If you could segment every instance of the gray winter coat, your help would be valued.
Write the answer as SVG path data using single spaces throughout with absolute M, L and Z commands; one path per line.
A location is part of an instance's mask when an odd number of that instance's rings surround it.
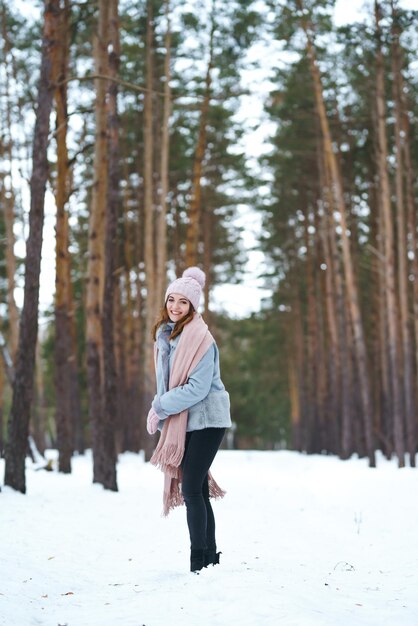
M 214 342 L 191 373 L 185 384 L 169 390 L 168 385 L 170 369 L 181 334 L 172 340 L 168 339 L 174 325 L 172 322 L 161 326 L 157 334 L 158 357 L 157 364 L 157 393 L 153 402 L 153 407 L 160 418 L 159 431 L 163 427 L 164 420 L 168 417 L 188 408 L 188 418 L 187 431 L 199 430 L 210 427 L 231 427 L 229 394 L 225 389 L 220 376 L 219 351 Z

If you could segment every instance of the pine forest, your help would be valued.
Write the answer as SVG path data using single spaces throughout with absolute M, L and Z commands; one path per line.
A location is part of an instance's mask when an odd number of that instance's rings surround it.
M 312 454 L 334 454 L 345 460 L 357 453 L 374 468 L 376 451 L 414 468 L 418 441 L 418 30 L 418 10 L 402 0 L 367 0 L 357 20 L 335 19 L 336 0 L 48 0 L 31 2 L 2 0 L 0 46 L 0 453 L 5 459 L 5 484 L 25 494 L 25 458 L 57 448 L 59 472 L 70 473 L 73 455 L 92 449 L 93 481 L 117 492 L 117 456 L 126 450 L 150 457 L 157 441 L 146 432 L 146 416 L 155 391 L 152 327 L 164 303 L 166 284 L 195 264 L 207 274 L 202 312 L 219 344 L 223 381 L 230 394 L 233 428 L 224 445 L 238 449 L 293 449 Z M 256 279 L 267 295 L 256 310 L 235 315 L 216 296 L 218 287 L 244 285 Z M 46 271 L 40 260 L 48 246 L 55 251 Z M 260 85 L 260 112 L 247 109 Z M 49 294 L 48 304 L 40 303 L 40 290 Z M 245 243 L 254 223 L 254 244 Z M 249 257 L 261 260 L 250 271 Z

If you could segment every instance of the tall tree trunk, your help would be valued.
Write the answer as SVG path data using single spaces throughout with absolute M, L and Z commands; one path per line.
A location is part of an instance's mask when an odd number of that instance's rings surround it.
M 66 140 L 67 134 L 67 84 L 65 80 L 68 73 L 70 12 L 69 1 L 65 0 L 60 19 L 60 44 L 56 58 L 57 64 L 56 71 L 58 86 L 55 92 L 56 111 L 57 173 L 55 196 L 57 210 L 56 227 L 56 281 L 55 304 L 55 369 L 54 374 L 56 409 L 57 442 L 59 454 L 58 467 L 61 472 L 70 473 L 73 448 L 73 431 L 71 369 L 71 305 L 69 284 L 70 274 L 69 234 L 68 215 L 66 208 L 69 195 L 68 153 Z
M 305 434 L 306 426 L 309 417 L 308 410 L 309 400 L 307 396 L 306 371 L 305 365 L 306 361 L 303 339 L 303 326 L 299 294 L 295 294 L 293 300 L 291 308 L 292 313 L 292 317 L 289 323 L 290 329 L 289 336 L 291 344 L 288 348 L 289 354 L 294 354 L 294 373 L 296 377 L 295 381 L 292 380 L 292 370 L 289 371 L 289 385 L 296 385 L 297 391 L 297 395 L 292 404 L 292 413 L 295 412 L 294 418 L 292 418 L 292 441 L 295 449 L 301 451 L 306 450 L 306 438 Z
M 106 100 L 107 86 L 105 80 L 97 79 L 95 87 L 96 93 L 95 113 L 96 121 L 94 167 L 94 177 L 92 193 L 89 228 L 86 309 L 86 330 L 87 380 L 89 403 L 89 414 L 92 428 L 93 468 L 93 481 L 102 483 L 107 469 L 103 466 L 104 452 L 103 401 L 103 342 L 101 320 L 103 301 L 104 269 L 104 236 L 106 196 L 107 192 L 107 123 Z M 98 0 L 99 11 L 98 26 L 94 42 L 95 70 L 98 75 L 107 75 L 108 69 L 107 47 L 108 43 L 108 1 Z
M 317 301 L 315 289 L 314 264 L 314 251 L 310 236 L 311 222 L 309 209 L 305 205 L 304 212 L 304 230 L 306 254 L 306 280 L 307 302 L 307 353 L 308 377 L 307 381 L 308 393 L 309 418 L 307 422 L 307 440 L 306 444 L 308 453 L 316 453 L 320 452 L 320 440 L 318 396 L 318 368 L 322 365 L 317 362 L 318 350 L 318 336 Z M 306 205 L 307 201 L 303 198 L 302 203 Z
M 377 41 L 376 60 L 376 99 L 377 169 L 380 197 L 379 196 L 382 219 L 382 237 L 384 244 L 384 264 L 385 288 L 388 329 L 390 379 L 392 392 L 393 407 L 394 444 L 400 468 L 404 466 L 404 432 L 402 402 L 399 375 L 399 369 L 400 365 L 398 351 L 396 287 L 395 276 L 394 241 L 389 179 L 387 168 L 387 158 L 388 154 L 385 121 L 386 114 L 385 105 L 384 72 L 383 57 L 380 40 L 380 5 L 375 1 L 376 37 Z
M 4 398 L 5 376 L 5 370 L 4 372 L 5 367 L 2 358 L 0 358 L 0 458 L 4 457 L 3 456 L 4 446 L 4 418 L 3 420 L 4 412 Z
M 170 84 L 171 76 L 171 34 L 170 11 L 170 0 L 165 0 L 166 25 L 165 44 L 166 53 L 165 54 L 163 119 L 162 120 L 160 177 L 160 192 L 156 226 L 156 241 L 159 243 L 156 246 L 156 291 L 157 302 L 163 302 L 164 295 L 166 287 L 167 245 L 167 208 L 169 185 L 169 124 L 171 109 L 171 88 Z
M 73 445 L 73 450 L 76 450 L 79 454 L 83 454 L 85 449 L 84 426 L 83 414 L 81 404 L 79 377 L 79 356 L 77 336 L 76 311 L 77 306 L 74 300 L 74 292 L 71 271 L 71 255 L 68 249 L 69 259 L 69 263 L 67 263 L 67 274 L 66 283 L 68 287 L 68 297 L 69 307 L 68 311 L 70 342 L 71 346 L 68 366 L 70 371 L 70 410 L 72 421 Z
M 335 303 L 336 311 L 339 350 L 341 367 L 340 376 L 340 383 L 341 397 L 340 401 L 341 423 L 341 457 L 347 460 L 354 451 L 352 404 L 351 402 L 352 390 L 350 382 L 352 378 L 352 368 L 349 347 L 347 340 L 347 329 L 350 325 L 350 319 L 345 305 L 344 288 L 344 280 L 342 264 L 340 257 L 334 216 L 335 204 L 329 167 L 324 154 L 325 164 L 324 172 L 326 184 L 325 205 L 327 212 L 326 220 L 328 228 L 328 233 L 333 274 L 333 280 L 336 297 Z
M 144 404 L 143 411 L 144 417 L 141 422 L 141 431 L 146 461 L 150 458 L 154 446 L 152 441 L 145 431 L 145 419 L 153 397 L 155 386 L 152 339 L 151 338 L 152 328 L 155 321 L 159 303 L 157 302 L 156 285 L 155 238 L 153 192 L 153 157 L 154 153 L 153 138 L 153 80 L 154 76 L 153 61 L 153 19 L 152 0 L 147 0 L 146 65 L 146 84 L 147 90 L 144 97 L 144 255 L 146 278 L 146 294 L 145 327 L 143 391 L 143 400 Z
M 140 419 L 135 420 L 134 429 L 135 443 L 138 450 L 143 449 L 144 434 L 146 426 L 144 422 L 144 406 L 146 410 L 144 399 L 145 393 L 145 386 L 143 366 L 144 366 L 144 356 L 145 348 L 143 311 L 144 307 L 144 301 L 140 273 L 138 269 L 135 276 L 135 305 L 138 313 L 133 317 L 133 328 L 134 332 L 133 339 L 133 346 L 134 350 L 133 357 L 134 371 L 139 372 L 133 383 L 135 387 L 135 396 L 138 418 Z M 145 450 L 147 455 L 152 455 L 151 446 Z
M 384 256 L 380 234 L 381 228 L 380 224 L 381 218 L 378 199 L 378 186 L 376 182 L 369 187 L 370 227 L 369 248 L 373 255 L 371 259 L 371 270 L 373 278 L 373 290 L 370 295 L 371 305 L 371 325 L 372 331 L 371 342 L 374 384 L 374 426 L 376 435 L 383 453 L 390 457 L 393 451 L 392 440 L 392 428 L 388 427 L 392 416 L 391 397 L 389 389 L 389 380 L 387 340 L 387 326 L 385 300 Z M 375 175 L 370 166 L 370 180 Z
M 301 425 L 300 394 L 297 375 L 297 368 L 295 362 L 295 357 L 292 350 L 287 361 L 288 365 L 288 381 L 290 402 L 291 414 L 291 424 L 292 446 L 293 450 L 301 450 L 301 439 L 300 435 Z
M 324 294 L 327 327 L 329 339 L 328 343 L 329 347 L 327 363 L 328 377 L 328 405 L 331 418 L 331 437 L 334 451 L 340 454 L 341 450 L 340 436 L 341 414 L 341 350 L 339 342 L 337 307 L 336 275 L 339 270 L 335 263 L 339 264 L 338 256 L 336 260 L 331 253 L 330 238 L 330 226 L 329 213 L 332 209 L 329 205 L 329 195 L 327 191 L 329 184 L 325 176 L 325 166 L 321 142 L 318 142 L 317 157 L 320 186 L 322 193 L 322 213 L 319 228 L 325 265 Z
M 117 227 L 119 200 L 119 151 L 118 138 L 119 124 L 117 110 L 117 81 L 109 81 L 107 103 L 108 109 L 108 139 L 109 137 L 106 218 L 104 299 L 102 324 L 104 357 L 104 399 L 103 422 L 103 459 L 101 464 L 103 473 L 101 482 L 106 489 L 117 491 L 115 434 L 115 425 L 117 410 L 117 382 L 114 337 L 114 309 Z M 110 21 L 109 19 L 111 51 L 109 55 L 109 74 L 116 79 L 118 75 L 120 53 L 118 11 L 118 0 L 112 0 L 109 4 Z
M 144 372 L 145 350 L 147 343 L 145 335 L 145 310 L 143 289 L 144 287 L 144 280 L 142 276 L 144 264 L 144 235 L 143 237 L 144 224 L 143 201 L 138 204 L 138 226 L 134 233 L 135 238 L 132 238 L 131 245 L 133 264 L 133 272 L 134 278 L 132 286 L 133 300 L 133 307 L 132 312 L 136 311 L 132 318 L 133 322 L 133 343 L 132 360 L 134 377 L 133 382 L 134 396 L 137 403 L 136 405 L 138 418 L 135 423 L 135 439 L 138 449 L 142 449 L 145 435 L 146 424 L 144 418 L 144 409 L 147 408 L 144 400 L 145 390 L 145 376 Z M 150 448 L 146 454 L 151 454 Z
M 383 408 L 382 412 L 383 426 L 383 433 L 387 443 L 387 453 L 392 453 L 394 448 L 393 427 L 393 398 L 390 372 L 388 318 L 386 287 L 386 283 L 387 279 L 385 273 L 386 269 L 385 254 L 385 242 L 382 234 L 384 227 L 382 224 L 383 218 L 380 201 L 377 197 L 379 238 L 378 245 L 379 261 L 378 265 L 379 269 L 379 303 L 380 321 L 379 325 L 382 375 L 382 392 Z M 379 195 L 379 181 L 377 181 L 376 188 Z
M 395 121 L 396 174 L 395 178 L 396 192 L 396 213 L 398 260 L 398 280 L 400 320 L 402 344 L 402 372 L 407 434 L 407 447 L 410 457 L 410 464 L 415 467 L 416 439 L 416 426 L 413 377 L 413 360 L 408 301 L 408 253 L 406 233 L 406 214 L 405 207 L 403 153 L 402 144 L 404 140 L 402 128 L 402 102 L 401 91 L 403 87 L 402 74 L 402 63 L 399 39 L 400 35 L 399 16 L 395 4 L 392 0 L 392 47 L 393 93 Z
M 194 161 L 193 172 L 192 193 L 188 213 L 188 223 L 186 237 L 186 247 L 185 266 L 191 266 L 196 265 L 198 260 L 199 226 L 201 219 L 201 183 L 204 158 L 206 150 L 206 145 L 207 125 L 211 95 L 212 74 L 214 50 L 214 36 L 216 28 L 215 18 L 216 12 L 215 13 L 216 2 L 213 0 L 211 16 L 211 27 L 209 45 L 209 56 L 205 82 L 205 90 L 200 112 L 200 120 L 198 138 Z
M 71 293 L 70 297 L 71 301 L 70 327 L 71 337 L 71 353 L 70 360 L 71 382 L 71 413 L 73 421 L 73 447 L 79 454 L 83 454 L 85 450 L 84 422 L 81 404 L 79 377 L 78 348 L 77 339 L 77 333 L 75 315 L 75 309 L 73 291 L 71 284 L 71 279 L 69 276 L 70 289 Z
M 325 337 L 324 312 L 324 299 L 323 295 L 324 289 L 323 273 L 320 269 L 323 263 L 323 252 L 321 243 L 318 204 L 318 199 L 314 204 L 314 239 L 315 253 L 314 257 L 315 261 L 314 273 L 316 300 L 317 354 L 317 362 L 319 366 L 317 370 L 317 393 L 319 436 L 320 451 L 325 450 L 335 451 L 332 445 L 332 428 L 333 424 L 330 424 L 330 417 L 335 420 L 335 416 L 330 416 L 327 398 L 327 387 L 329 383 L 327 377 Z
M 123 429 L 121 446 L 122 450 L 138 451 L 140 445 L 138 417 L 141 413 L 140 399 L 141 395 L 139 389 L 141 384 L 140 361 L 140 343 L 141 320 L 140 311 L 134 305 L 135 294 L 131 277 L 134 263 L 132 251 L 134 247 L 132 232 L 129 222 L 129 191 L 127 186 L 124 191 L 124 246 L 123 250 L 124 260 L 124 271 L 123 280 L 121 285 L 122 299 L 125 305 L 121 313 L 123 321 L 122 333 L 123 339 L 123 353 L 125 361 L 123 366 L 125 374 L 120 382 L 125 388 L 122 411 Z
M 26 493 L 25 463 L 31 403 L 33 392 L 35 357 L 38 328 L 39 285 L 45 192 L 48 175 L 48 166 L 47 153 L 49 129 L 54 89 L 53 58 L 56 51 L 59 20 L 59 0 L 46 0 L 45 5 L 40 77 L 33 146 L 33 168 L 30 183 L 30 195 L 29 234 L 26 249 L 24 299 L 20 325 L 18 350 L 17 355 L 11 412 L 8 427 L 8 440 L 6 450 L 5 484 L 23 493 Z
M 328 374 L 328 397 L 327 404 L 332 422 L 332 433 L 331 438 L 334 450 L 340 453 L 339 435 L 340 413 L 340 403 L 339 401 L 341 389 L 341 369 L 338 339 L 338 331 L 335 306 L 336 298 L 333 279 L 334 275 L 330 250 L 328 231 L 327 225 L 323 215 L 323 222 L 321 226 L 321 234 L 324 253 L 324 259 L 326 267 L 325 272 L 324 298 L 325 300 L 326 318 L 329 341 L 329 351 L 326 367 Z
M 347 214 L 341 178 L 336 157 L 334 153 L 331 134 L 323 97 L 321 79 L 316 60 L 315 50 L 305 18 L 302 18 L 302 25 L 306 35 L 307 43 L 307 50 L 313 82 L 316 107 L 324 144 L 325 155 L 330 174 L 331 183 L 335 200 L 335 205 L 340 215 L 341 227 L 341 237 L 344 265 L 345 282 L 350 310 L 350 314 L 354 338 L 354 345 L 360 390 L 366 445 L 370 466 L 375 467 L 375 448 L 373 432 L 373 411 L 367 359 L 367 354 L 357 286 L 354 271 L 347 225 Z M 301 10 L 303 11 L 302 0 L 298 0 Z
M 114 430 L 116 455 L 125 451 L 124 444 L 124 437 L 126 420 L 133 421 L 131 415 L 129 415 L 129 404 L 127 403 L 129 390 L 127 382 L 127 360 L 125 352 L 125 332 L 124 309 L 122 302 L 122 284 L 123 278 L 121 273 L 117 271 L 117 279 L 115 284 L 114 303 L 114 332 L 115 350 L 116 372 L 117 387 L 116 388 L 116 409 L 117 411 Z
M 403 140 L 402 148 L 404 157 L 406 180 L 406 194 L 408 230 L 410 241 L 409 249 L 412 254 L 412 259 L 410 265 L 410 273 L 413 278 L 411 282 L 411 294 L 413 321 L 413 332 L 415 348 L 415 402 L 417 406 L 418 399 L 417 395 L 418 391 L 418 252 L 417 229 L 417 210 L 414 189 L 415 174 L 412 166 L 410 141 L 411 137 L 410 124 L 408 112 L 405 101 L 404 90 L 402 84 L 402 80 L 400 91 L 402 102 L 402 118 Z M 418 424 L 415 416 L 415 424 L 413 428 L 415 440 L 416 442 Z M 413 462 L 411 456 L 411 462 L 415 464 L 415 458 Z

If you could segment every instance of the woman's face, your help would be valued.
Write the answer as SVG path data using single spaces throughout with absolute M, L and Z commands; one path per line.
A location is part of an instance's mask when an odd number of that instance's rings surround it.
M 188 313 L 190 309 L 190 301 L 182 295 L 173 293 L 168 296 L 166 306 L 168 315 L 171 321 L 176 323 L 181 321 Z

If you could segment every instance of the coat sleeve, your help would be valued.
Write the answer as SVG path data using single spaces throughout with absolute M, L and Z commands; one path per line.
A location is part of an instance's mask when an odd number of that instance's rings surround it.
M 164 419 L 171 415 L 174 415 L 196 404 L 205 398 L 208 394 L 212 385 L 215 363 L 215 350 L 213 344 L 207 351 L 191 373 L 187 382 L 183 385 L 171 389 L 159 397 L 155 396 L 152 406 L 160 418 Z

